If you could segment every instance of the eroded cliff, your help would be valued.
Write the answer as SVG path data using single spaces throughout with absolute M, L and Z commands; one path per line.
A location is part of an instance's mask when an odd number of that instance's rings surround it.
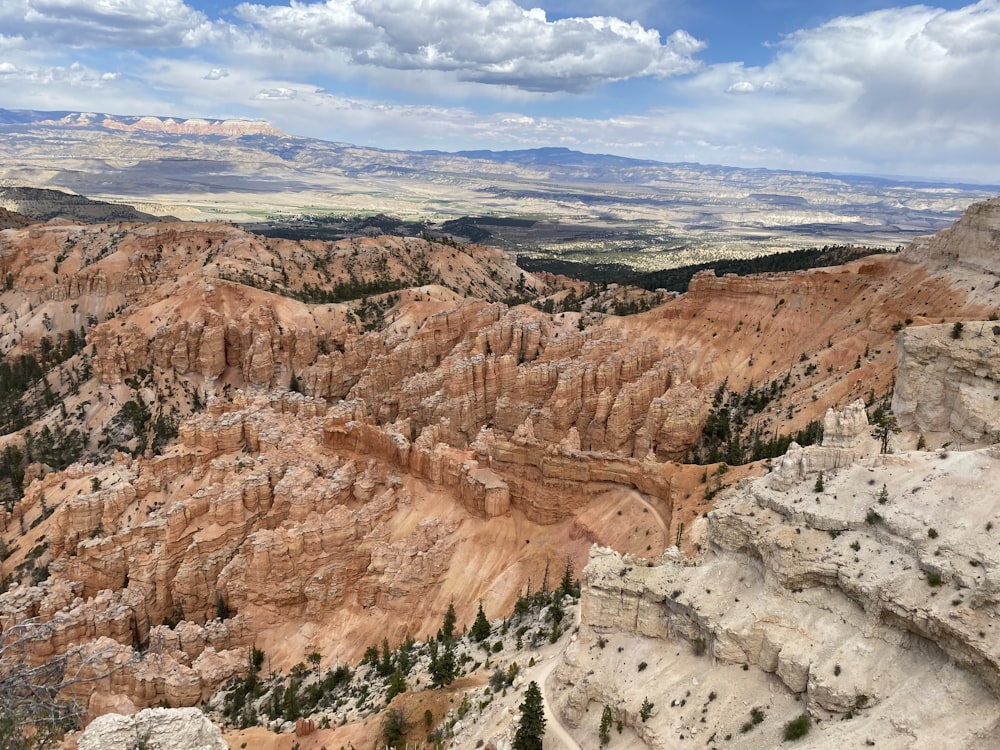
M 830 417 L 825 445 L 789 451 L 768 475 L 735 487 L 704 519 L 704 552 L 693 560 L 666 557 L 654 566 L 596 547 L 585 571 L 581 621 L 595 633 L 632 633 L 652 640 L 642 647 L 646 661 L 657 664 L 651 677 L 629 675 L 627 688 L 618 687 L 625 674 L 594 667 L 605 660 L 590 634 L 569 654 L 556 676 L 565 718 L 575 725 L 592 702 L 608 703 L 649 747 L 668 747 L 681 735 L 710 734 L 720 746 L 757 747 L 780 742 L 783 725 L 806 710 L 815 725 L 808 746 L 830 747 L 859 742 L 885 747 L 988 747 L 1000 737 L 995 707 L 1000 690 L 1000 634 L 994 626 L 999 609 L 995 526 L 999 514 L 997 478 L 1000 455 L 995 448 L 956 453 L 921 451 L 883 455 L 858 411 Z M 642 693 L 665 695 L 648 680 L 666 679 L 668 696 L 693 684 L 716 697 L 660 707 L 657 716 L 643 721 L 638 717 Z M 756 705 L 768 719 L 743 728 L 749 710 L 740 705 Z
M 871 525 L 822 493 L 788 499 L 822 472 L 839 476 L 869 441 L 863 406 L 826 418 L 826 447 L 789 450 L 746 511 L 711 509 L 721 487 L 762 467 L 685 466 L 709 419 L 719 428 L 725 393 L 757 398 L 754 409 L 726 421 L 719 444 L 742 463 L 756 444 L 784 436 L 861 397 L 873 403 L 890 390 L 896 358 L 897 329 L 930 319 L 985 317 L 999 300 L 967 293 L 968 272 L 956 280 L 918 253 L 869 258 L 844 267 L 768 278 L 698 276 L 687 294 L 634 317 L 543 311 L 510 298 L 542 297 L 553 289 L 494 251 L 406 238 L 367 238 L 336 243 L 267 241 L 224 224 L 99 225 L 53 222 L 0 233 L 0 274 L 10 282 L 0 301 L 0 337 L 10 365 L 36 358 L 26 396 L 0 409 L 8 431 L 0 487 L 10 502 L 0 518 L 5 546 L 0 614 L 5 628 L 30 621 L 45 624 L 32 655 L 39 660 L 87 643 L 107 669 L 91 699 L 93 712 L 157 704 L 193 705 L 245 666 L 249 644 L 265 647 L 273 669 L 287 669 L 313 652 L 332 662 L 355 660 L 383 636 L 393 642 L 434 629 L 450 603 L 467 623 L 481 600 L 491 618 L 507 614 L 521 591 L 569 558 L 578 571 L 592 542 L 633 554 L 636 561 L 606 576 L 645 591 L 648 567 L 671 544 L 734 561 L 726 573 L 745 566 L 755 605 L 739 622 L 715 627 L 702 608 L 722 607 L 718 585 L 696 601 L 703 568 L 675 565 L 679 595 L 648 605 L 619 594 L 618 613 L 600 603 L 598 575 L 583 609 L 596 623 L 660 635 L 681 632 L 732 662 L 764 664 L 807 691 L 814 643 L 827 625 L 819 623 L 777 661 L 761 656 L 765 632 L 749 620 L 767 617 L 774 585 L 805 591 L 836 578 L 846 623 L 875 608 L 864 585 L 842 582 L 853 570 L 843 546 L 862 531 L 901 555 L 878 580 L 879 590 L 896 585 L 894 566 L 932 569 L 893 529 L 892 507 Z M 888 608 L 878 621 L 915 620 L 913 644 L 943 638 L 945 617 Z M 988 650 L 966 651 L 964 630 L 944 652 L 989 677 Z M 913 490 L 891 471 L 895 459 L 867 458 L 864 471 L 885 472 L 889 493 Z M 850 696 L 824 683 L 809 704 L 837 711 Z M 809 617 L 806 601 L 787 618 Z M 768 630 L 772 652 L 784 648 Z

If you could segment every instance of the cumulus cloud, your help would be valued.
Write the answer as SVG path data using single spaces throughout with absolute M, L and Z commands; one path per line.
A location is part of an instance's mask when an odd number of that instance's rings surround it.
M 7 31 L 76 47 L 104 45 L 121 45 L 129 47 L 155 47 L 192 46 L 203 40 L 212 27 L 205 15 L 187 5 L 181 0 L 11 0 L 0 7 L 0 22 Z
M 637 0 L 624 21 L 613 0 L 543 0 L 550 14 L 520 0 L 330 0 L 315 2 L 265 0 L 239 5 L 231 23 L 209 19 L 182 0 L 5 0 L 0 3 L 0 95 L 10 107 L 120 111 L 125 101 L 133 114 L 174 112 L 188 116 L 262 116 L 292 133 L 398 148 L 509 148 L 556 145 L 649 158 L 791 168 L 955 176 L 996 181 L 1000 168 L 995 129 L 1000 117 L 1000 0 L 982 0 L 955 11 L 918 5 L 838 18 L 788 35 L 770 48 L 771 60 L 757 68 L 737 61 L 709 65 L 697 61 L 704 44 L 685 32 L 662 33 L 654 27 L 665 3 Z M 574 116 L 555 116 L 549 95 L 589 91 L 627 80 L 616 100 L 585 96 L 571 103 Z M 409 100 L 433 102 L 435 106 L 405 107 L 385 99 L 402 89 Z M 583 116 L 590 104 L 628 111 Z M 77 54 L 83 47 L 118 57 Z M 72 67 L 75 57 L 96 67 Z
M 749 81 L 737 81 L 730 85 L 726 90 L 727 93 L 738 94 L 745 94 L 752 93 L 757 90 L 757 86 Z
M 705 46 L 685 31 L 675 31 L 664 41 L 657 30 L 611 16 L 575 17 L 549 20 L 542 9 L 525 9 L 511 0 L 431 0 L 418 4 L 405 0 L 328 0 L 320 5 L 293 1 L 289 7 L 245 3 L 237 7 L 236 14 L 252 27 L 258 44 L 311 52 L 342 52 L 353 64 L 405 71 L 447 71 L 459 80 L 516 87 L 531 91 L 583 91 L 604 83 L 638 77 L 666 77 L 696 70 L 699 64 L 692 56 Z
M 887 9 L 856 16 L 835 18 L 825 24 L 790 34 L 776 46 L 773 59 L 761 68 L 732 63 L 708 67 L 677 85 L 693 106 L 678 115 L 682 121 L 705 132 L 706 142 L 779 157 L 785 163 L 794 154 L 798 165 L 807 168 L 855 169 L 914 174 L 926 170 L 944 174 L 975 171 L 963 166 L 995 152 L 995 124 L 1000 118 L 1000 79 L 991 72 L 1000 69 L 1000 1 L 984 0 L 952 12 L 925 6 Z M 979 179 L 991 179 L 986 169 L 978 169 Z
M 254 98 L 258 100 L 277 101 L 285 101 L 294 99 L 297 95 L 297 90 L 283 87 L 263 89 L 257 92 Z

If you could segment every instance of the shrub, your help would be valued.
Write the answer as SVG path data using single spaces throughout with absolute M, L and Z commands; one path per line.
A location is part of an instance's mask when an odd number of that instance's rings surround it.
M 783 732 L 784 741 L 792 741 L 797 740 L 805 736 L 809 731 L 811 727 L 811 717 L 804 713 L 785 724 Z
M 938 531 L 933 527 L 929 527 L 927 533 L 928 537 L 935 540 L 938 536 Z
M 646 697 L 643 702 L 640 711 L 640 717 L 642 722 L 645 723 L 652 714 L 654 704 Z
M 956 322 L 953 326 L 950 334 L 951 338 L 956 340 L 961 338 L 964 327 L 964 324 L 961 322 Z
M 926 576 L 926 579 L 929 586 L 933 587 L 937 587 L 942 585 L 942 578 L 940 573 L 936 571 L 929 571 Z

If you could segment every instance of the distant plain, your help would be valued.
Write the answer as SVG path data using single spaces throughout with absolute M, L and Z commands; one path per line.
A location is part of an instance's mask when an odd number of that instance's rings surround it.
M 728 258 L 743 258 L 806 247 L 849 244 L 894 248 L 951 224 L 970 203 L 1000 194 L 1000 187 L 896 180 L 882 178 L 662 163 L 552 149 L 461 153 L 389 151 L 278 134 L 270 127 L 257 134 L 171 133 L 125 126 L 116 116 L 54 118 L 62 113 L 6 113 L 0 109 L 0 184 L 64 189 L 111 202 L 128 202 L 142 211 L 184 219 L 233 221 L 258 231 L 291 231 L 299 237 L 332 238 L 375 216 L 366 232 L 396 228 L 401 234 L 424 230 L 502 247 L 518 254 L 587 263 L 624 263 L 638 270 L 652 270 Z

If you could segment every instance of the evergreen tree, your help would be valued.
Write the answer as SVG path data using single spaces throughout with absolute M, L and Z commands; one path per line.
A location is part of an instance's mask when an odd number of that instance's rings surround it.
M 413 665 L 413 658 L 412 651 L 415 643 L 412 636 L 407 635 L 403 642 L 400 646 L 397 653 L 397 665 L 399 669 L 404 675 L 408 675 Z
M 389 748 L 396 748 L 403 744 L 405 740 L 406 722 L 405 715 L 401 709 L 395 709 L 387 712 L 384 719 L 382 728 L 383 738 Z
M 574 595 L 578 595 L 578 590 L 574 582 L 572 564 L 568 557 L 558 591 L 563 596 Z
M 432 685 L 437 688 L 448 685 L 455 680 L 457 672 L 457 664 L 454 652 L 454 644 L 450 641 L 445 643 L 442 650 L 436 641 L 430 641 L 430 663 L 429 668 Z
M 438 640 L 446 642 L 453 641 L 456 622 L 457 619 L 453 603 L 450 603 L 443 620 L 442 626 L 438 633 Z
M 480 601 L 479 607 L 475 621 L 470 631 L 471 637 L 477 642 L 481 642 L 489 637 L 491 630 L 490 625 L 485 615 L 482 604 Z
M 389 648 L 388 640 L 385 637 L 383 640 L 381 657 L 376 666 L 376 671 L 379 676 L 384 677 L 391 675 L 393 671 L 392 658 L 392 653 Z
M 404 674 L 401 669 L 397 668 L 391 675 L 387 689 L 386 698 L 387 705 L 395 696 L 405 692 L 407 688 Z
M 609 706 L 605 706 L 603 710 L 599 730 L 599 737 L 601 746 L 607 745 L 610 741 L 610 730 L 612 722 L 612 713 Z
M 520 706 L 521 716 L 519 725 L 513 741 L 513 750 L 541 750 L 545 727 L 545 721 L 542 695 L 537 682 L 531 681 L 526 690 L 524 699 Z

